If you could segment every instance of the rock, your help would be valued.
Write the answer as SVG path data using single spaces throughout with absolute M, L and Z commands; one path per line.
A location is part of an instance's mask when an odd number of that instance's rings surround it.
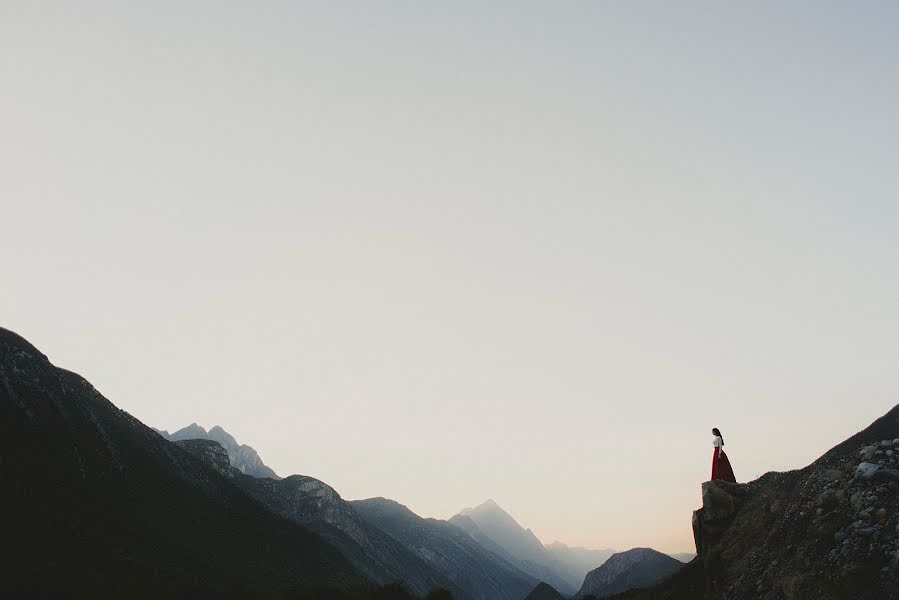
M 846 540 L 847 536 L 847 535 L 844 530 L 839 530 L 841 531 L 837 531 L 834 535 L 834 538 L 835 542 L 839 544 Z
M 734 498 L 714 481 L 703 483 L 702 488 L 703 510 L 703 518 L 709 520 L 719 520 L 726 519 L 732 515 L 735 511 L 735 505 Z
M 853 509 L 856 510 L 860 509 L 864 500 L 864 496 L 861 492 L 857 492 L 852 495 L 850 499 L 850 503 Z
M 864 479 L 870 479 L 873 477 L 880 467 L 878 465 L 867 462 L 861 462 L 857 467 L 855 473 L 856 477 Z
M 887 512 L 886 508 L 881 507 L 875 511 L 874 515 L 877 519 L 882 521 L 886 519 L 888 515 L 888 510 Z
M 890 468 L 881 468 L 873 474 L 879 479 L 885 479 L 890 480 L 891 483 L 895 482 L 899 482 L 899 470 Z M 861 463 L 864 464 L 870 464 L 868 463 Z
M 863 527 L 858 530 L 858 533 L 861 535 L 866 536 L 870 535 L 874 533 L 875 529 L 874 527 Z
M 884 448 L 891 447 L 892 445 L 892 440 L 883 440 L 880 442 L 880 446 Z
M 830 481 L 837 481 L 841 479 L 844 474 L 842 470 L 836 469 L 831 469 L 826 472 L 826 478 Z
M 877 449 L 878 448 L 872 445 L 864 448 L 860 451 L 859 455 L 866 460 L 871 459 L 874 455 Z

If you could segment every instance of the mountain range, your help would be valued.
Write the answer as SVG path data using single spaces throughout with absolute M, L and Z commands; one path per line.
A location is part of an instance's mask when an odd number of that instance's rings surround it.
M 614 551 L 608 550 L 592 550 L 570 548 L 561 543 L 546 547 L 531 530 L 523 527 L 493 500 L 489 500 L 475 507 L 463 509 L 449 521 L 465 530 L 474 539 L 541 581 L 549 584 L 562 593 L 571 596 L 579 588 L 586 572 L 604 562 Z
M 251 447 L 245 444 L 238 444 L 234 437 L 219 426 L 215 426 L 207 431 L 196 423 L 192 424 L 170 434 L 165 430 L 155 429 L 159 434 L 171 441 L 177 441 L 191 439 L 201 439 L 214 440 L 223 446 L 227 452 L 231 465 L 246 474 L 258 477 L 264 477 L 279 479 L 278 475 L 269 467 L 264 464 L 256 451 Z
M 250 594 L 278 596 L 314 597 L 322 587 L 347 589 L 368 582 L 338 550 L 310 530 L 270 512 L 210 467 L 109 402 L 83 377 L 52 365 L 44 354 L 15 333 L 0 328 L 0 513 L 3 517 L 1 538 L 0 587 L 6 597 L 162 597 L 194 593 L 204 597 Z
M 804 469 L 768 474 L 750 483 L 703 482 L 702 505 L 691 517 L 698 556 L 686 564 L 646 547 L 618 553 L 544 544 L 492 500 L 460 512 L 448 521 L 422 518 L 398 502 L 383 498 L 347 501 L 323 481 L 298 474 L 279 479 L 249 446 L 239 444 L 219 426 L 207 431 L 195 424 L 171 434 L 155 431 L 112 404 L 82 377 L 52 365 L 44 354 L 15 333 L 0 328 L 0 513 L 2 519 L 0 587 L 8 597 L 165 597 L 185 595 L 350 600 L 427 599 L 488 600 L 556 600 L 560 597 L 679 600 L 703 597 L 735 600 L 897 598 L 899 583 L 899 406 Z

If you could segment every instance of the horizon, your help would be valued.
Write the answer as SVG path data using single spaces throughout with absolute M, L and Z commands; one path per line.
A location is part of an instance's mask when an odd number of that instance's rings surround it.
M 710 472 L 713 427 L 720 428 L 738 481 L 803 467 L 895 406 L 899 389 L 899 213 L 894 196 L 899 183 L 898 4 L 872 3 L 861 12 L 830 2 L 781 5 L 460 3 L 449 5 L 290 3 L 264 4 L 100 2 L 84 8 L 37 1 L 0 8 L 0 71 L 9 93 L 0 95 L 0 148 L 5 295 L 0 296 L 0 324 L 22 335 L 59 366 L 85 376 L 108 400 L 150 426 L 173 431 L 191 423 L 222 427 L 281 475 L 299 473 L 325 481 L 346 499 L 389 497 L 424 517 L 445 519 L 490 497 L 543 543 L 592 548 L 650 547 L 670 554 L 694 551 L 690 517 Z

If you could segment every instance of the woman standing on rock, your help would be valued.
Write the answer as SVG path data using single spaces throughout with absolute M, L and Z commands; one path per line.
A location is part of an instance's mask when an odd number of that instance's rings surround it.
M 736 482 L 733 471 L 727 456 L 723 450 L 723 437 L 718 428 L 712 428 L 713 440 L 713 455 L 711 480 L 722 480 L 732 482 Z

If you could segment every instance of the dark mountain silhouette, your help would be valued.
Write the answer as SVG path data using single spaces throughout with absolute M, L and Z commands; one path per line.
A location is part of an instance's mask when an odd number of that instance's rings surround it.
M 335 548 L 302 526 L 272 514 L 219 473 L 110 403 L 82 377 L 53 366 L 41 352 L 15 333 L 0 328 L 0 513 L 3 517 L 1 538 L 0 587 L 6 597 L 153 597 L 183 595 L 194 592 L 204 597 L 237 595 L 310 597 L 304 591 L 315 585 L 348 586 L 366 581 Z
M 563 595 L 547 583 L 542 582 L 531 591 L 531 593 L 523 600 L 566 600 L 566 596 Z
M 539 581 L 547 582 L 557 589 L 569 595 L 575 592 L 582 579 L 574 575 L 576 571 L 558 562 L 557 558 L 539 540 L 530 529 L 525 529 L 493 500 L 488 500 L 473 508 L 467 508 L 451 519 L 468 532 L 471 537 L 492 551 L 496 552 L 509 559 L 521 569 Z M 497 546 L 503 550 L 497 551 Z
M 421 518 L 404 506 L 394 501 L 382 498 L 375 498 L 366 500 L 352 501 L 351 505 L 363 519 L 376 526 L 411 550 L 460 587 L 470 596 L 478 600 L 522 600 L 534 587 L 539 582 L 503 558 L 491 552 L 472 539 L 467 533 L 455 525 L 446 521 Z
M 399 580 L 412 593 L 423 595 L 436 588 L 451 590 L 456 600 L 467 600 L 468 594 L 432 566 L 383 531 L 359 517 L 355 510 L 331 487 L 316 479 L 300 475 L 293 475 L 280 480 L 250 476 L 233 467 L 224 448 L 218 442 L 201 438 L 181 440 L 177 443 L 227 477 L 273 512 L 315 531 L 343 553 L 360 572 L 373 581 L 383 584 Z
M 587 597 L 604 598 L 632 588 L 647 587 L 655 584 L 683 568 L 683 563 L 667 555 L 650 548 L 635 548 L 624 552 L 616 553 L 600 566 L 587 574 L 583 583 L 575 598 L 583 598 Z
M 203 439 L 214 440 L 223 446 L 227 452 L 231 465 L 246 474 L 257 477 L 267 477 L 275 479 L 281 479 L 273 470 L 264 464 L 256 451 L 251 446 L 238 444 L 234 437 L 219 426 L 215 426 L 208 431 L 196 423 L 188 426 L 170 434 L 165 430 L 155 430 L 170 441 L 177 441 L 189 439 Z
M 899 596 L 899 404 L 867 428 L 839 444 L 804 469 L 786 472 L 769 472 L 751 483 L 735 484 L 718 481 L 702 483 L 702 507 L 693 514 L 694 535 L 699 556 L 672 577 L 651 589 L 630 591 L 615 597 L 622 600 L 691 600 L 699 598 L 738 600 L 813 599 L 896 600 Z

